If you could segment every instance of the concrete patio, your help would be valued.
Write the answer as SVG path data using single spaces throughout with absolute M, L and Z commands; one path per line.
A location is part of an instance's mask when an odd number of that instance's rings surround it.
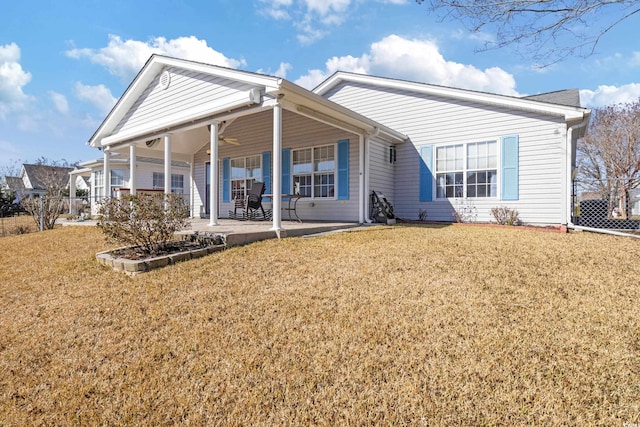
M 186 235 L 196 232 L 222 234 L 226 236 L 227 246 L 238 246 L 266 239 L 305 236 L 339 230 L 354 228 L 362 226 L 361 224 L 345 222 L 324 222 L 320 221 L 310 222 L 282 221 L 282 228 L 278 233 L 272 229 L 272 221 L 242 221 L 227 219 L 219 219 L 216 226 L 209 225 L 209 219 L 192 218 L 190 222 L 190 226 L 177 234 Z M 76 221 L 59 220 L 60 224 L 64 226 L 96 226 L 97 220 Z
M 201 233 L 206 232 L 226 235 L 226 241 L 228 246 L 236 246 L 273 238 L 297 237 L 329 232 L 332 231 L 353 228 L 361 226 L 361 224 L 344 222 L 310 222 L 282 221 L 282 229 L 278 232 L 272 230 L 272 221 L 242 221 L 227 219 L 218 219 L 218 226 L 211 226 L 208 219 L 191 219 L 191 227 L 179 233 L 182 234 L 190 234 L 197 231 Z

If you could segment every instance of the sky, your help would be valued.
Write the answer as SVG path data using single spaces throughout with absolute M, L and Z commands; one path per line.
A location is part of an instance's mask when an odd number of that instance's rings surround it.
M 583 107 L 596 108 L 615 103 L 636 101 L 640 96 L 640 44 L 637 33 L 640 16 L 633 17 L 612 28 L 600 41 L 592 55 L 584 57 L 575 56 L 543 68 L 524 52 L 511 47 L 482 51 L 485 42 L 495 40 L 495 29 L 485 28 L 479 33 L 469 32 L 462 23 L 446 19 L 413 0 L 112 0 L 33 0 L 29 1 L 4 1 L 0 18 L 0 168 L 31 162 L 42 157 L 55 161 L 75 162 L 100 158 L 101 152 L 87 146 L 87 142 L 152 53 L 156 53 L 282 77 L 310 90 L 338 70 L 388 77 L 515 96 L 523 96 L 571 88 L 579 88 Z

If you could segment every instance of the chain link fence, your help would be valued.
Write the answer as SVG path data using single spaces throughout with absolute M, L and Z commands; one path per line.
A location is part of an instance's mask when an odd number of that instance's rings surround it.
M 628 231 L 640 231 L 640 179 L 624 180 L 617 179 L 603 180 L 591 180 L 583 179 L 574 181 L 573 188 L 573 223 L 580 226 L 593 228 Z

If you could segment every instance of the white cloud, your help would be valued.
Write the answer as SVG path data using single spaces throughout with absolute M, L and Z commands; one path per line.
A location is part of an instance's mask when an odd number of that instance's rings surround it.
M 110 111 L 115 104 L 117 100 L 116 98 L 112 96 L 111 91 L 105 86 L 101 84 L 95 86 L 85 85 L 80 82 L 76 82 L 74 90 L 77 98 L 83 101 L 90 103 L 96 107 L 105 115 L 110 112 Z
M 7 165 L 0 165 L 0 166 L 7 166 L 12 163 L 9 159 L 16 158 L 21 154 L 15 145 L 7 141 L 0 140 L 0 158 L 7 162 Z
M 448 61 L 442 56 L 436 43 L 430 40 L 408 39 L 395 35 L 391 35 L 379 41 L 372 44 L 369 51 L 359 57 L 347 56 L 330 58 L 325 65 L 325 70 L 310 70 L 308 74 L 299 78 L 296 82 L 302 86 L 308 88 L 314 87 L 336 71 L 346 71 L 364 74 L 371 74 L 439 85 L 469 89 L 509 95 L 518 96 L 515 80 L 512 75 L 498 67 L 494 67 L 481 70 L 471 65 Z
M 274 19 L 291 21 L 297 32 L 296 37 L 301 44 L 308 45 L 324 37 L 330 33 L 330 29 L 343 24 L 358 4 L 374 1 L 379 3 L 397 5 L 406 5 L 412 0 L 259 0 L 261 13 Z
M 266 70 L 261 68 L 255 71 L 258 73 L 269 75 L 273 75 L 277 77 L 286 78 L 286 76 L 287 72 L 293 68 L 291 64 L 286 62 L 281 62 L 277 70 L 274 72 L 269 69 Z
M 162 54 L 178 58 L 198 61 L 233 68 L 247 65 L 245 61 L 229 58 L 207 45 L 206 40 L 201 40 L 193 36 L 179 38 L 168 40 L 163 37 L 155 37 L 146 42 L 135 40 L 124 40 L 118 35 L 109 35 L 109 41 L 107 46 L 99 49 L 81 48 L 74 48 L 66 52 L 67 56 L 76 59 L 88 58 L 92 62 L 107 68 L 111 74 L 115 75 L 126 81 L 131 80 L 139 71 L 152 54 Z
M 20 49 L 17 44 L 13 43 L 5 45 L 0 45 L 0 119 L 4 119 L 9 113 L 24 110 L 33 98 L 23 92 L 23 87 L 29 83 L 31 79 L 31 74 L 23 70 L 20 62 Z
M 69 108 L 67 100 L 65 96 L 53 91 L 48 91 L 55 108 L 59 113 L 66 114 L 69 112 Z
M 589 90 L 580 90 L 581 104 L 584 106 L 590 108 L 596 108 L 619 103 L 628 103 L 636 101 L 640 98 L 640 83 L 631 83 L 626 85 L 620 86 L 600 85 L 595 91 Z
M 285 78 L 288 71 L 292 69 L 292 65 L 290 63 L 282 62 L 279 67 L 277 71 L 273 74 L 278 77 Z

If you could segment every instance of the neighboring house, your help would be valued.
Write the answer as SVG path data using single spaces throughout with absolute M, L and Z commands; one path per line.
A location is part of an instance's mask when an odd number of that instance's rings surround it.
M 401 218 L 416 219 L 421 210 L 427 211 L 427 220 L 452 221 L 454 209 L 473 209 L 479 221 L 491 221 L 490 208 L 502 205 L 518 209 L 523 222 L 535 224 L 567 224 L 570 220 L 571 173 L 575 163 L 575 143 L 588 122 L 590 111 L 575 105 L 575 91 L 519 98 L 348 73 L 337 73 L 311 92 L 284 79 L 190 61 L 153 55 L 88 142 L 104 152 L 102 160 L 83 164 L 86 172 L 93 174 L 96 198 L 107 194 L 100 180 L 123 186 L 133 193 L 138 189 L 161 187 L 166 194 L 174 190 L 175 167 L 184 166 L 183 180 L 193 216 L 208 214 L 212 226 L 234 208 L 234 198 L 242 197 L 254 181 L 263 181 L 271 198 L 274 231 L 281 230 L 283 199 L 298 188 L 305 197 L 297 203 L 300 216 L 309 220 L 369 221 L 370 191 L 383 191 Z M 146 159 L 164 174 L 153 177 L 150 187 Z
M 91 205 L 91 215 L 97 215 L 99 207 L 99 203 L 105 196 L 109 197 L 116 196 L 129 192 L 132 186 L 130 161 L 128 156 L 123 156 L 115 153 L 109 158 L 110 168 L 110 185 L 105 189 L 104 159 L 100 159 L 83 162 L 79 164 L 80 168 L 71 172 L 72 181 L 76 182 L 76 189 L 82 189 L 82 182 L 90 195 Z M 138 191 L 164 191 L 164 168 L 162 159 L 150 157 L 136 156 L 136 186 Z M 190 202 L 190 183 L 192 179 L 191 166 L 188 162 L 173 160 L 171 171 L 171 192 L 183 195 L 185 201 Z
M 64 167 L 33 164 L 23 164 L 18 177 L 5 177 L 5 185 L 10 191 L 14 191 L 18 202 L 27 197 L 39 197 L 45 194 L 48 188 L 54 187 L 63 189 L 68 187 L 69 173 L 74 169 L 69 167 Z
M 20 202 L 25 192 L 25 187 L 23 181 L 20 177 L 6 176 L 4 181 L 2 191 L 7 191 L 14 194 L 15 199 L 16 203 Z

